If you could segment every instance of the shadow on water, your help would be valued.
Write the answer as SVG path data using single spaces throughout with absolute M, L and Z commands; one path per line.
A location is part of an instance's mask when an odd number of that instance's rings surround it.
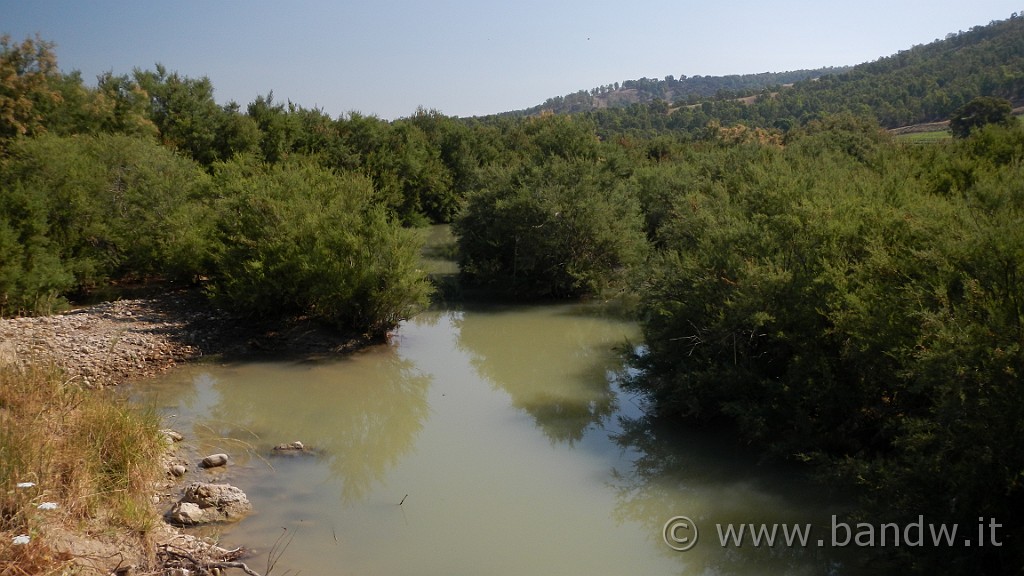
M 699 527 L 698 545 L 685 552 L 675 552 L 666 545 L 662 549 L 663 554 L 685 554 L 688 574 L 858 574 L 859 562 L 852 551 L 831 547 L 833 514 L 842 522 L 850 502 L 815 482 L 806 466 L 765 460 L 755 449 L 737 443 L 734 430 L 724 427 L 681 427 L 679 420 L 642 416 L 618 418 L 622 430 L 610 437 L 623 450 L 635 454 L 628 469 L 614 471 L 610 485 L 616 493 L 615 518 L 645 524 L 650 532 L 662 535 L 667 521 L 674 516 L 685 515 Z M 741 547 L 727 535 L 729 525 L 736 529 L 742 525 L 776 527 L 775 546 L 754 545 L 749 531 Z M 808 535 L 802 543 L 799 535 L 786 544 L 784 526 L 797 527 Z M 724 534 L 728 545 L 721 543 Z

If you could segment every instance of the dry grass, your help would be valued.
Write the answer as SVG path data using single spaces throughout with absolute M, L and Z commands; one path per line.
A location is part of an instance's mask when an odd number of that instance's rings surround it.
M 130 409 L 127 404 L 104 393 L 82 389 L 74 380 L 66 380 L 57 369 L 35 367 L 19 368 L 9 364 L 0 366 L 0 576 L 66 573 L 71 569 L 73 552 L 48 542 L 47 534 L 59 530 L 96 534 L 141 548 L 152 548 L 148 540 L 157 520 L 149 494 L 160 473 L 160 456 L 164 448 L 156 413 Z M 29 536 L 28 544 L 13 543 L 19 535 Z M 45 501 L 57 506 L 48 506 L 40 507 Z

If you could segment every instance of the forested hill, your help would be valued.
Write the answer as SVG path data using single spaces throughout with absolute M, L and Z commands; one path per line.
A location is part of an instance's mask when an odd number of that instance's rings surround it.
M 943 40 L 912 47 L 885 58 L 844 69 L 793 72 L 807 74 L 803 79 L 787 82 L 784 76 L 756 75 L 736 77 L 734 89 L 728 77 L 674 80 L 643 80 L 554 99 L 531 112 L 572 112 L 592 116 L 602 132 L 680 130 L 690 132 L 704 130 L 710 123 L 784 129 L 826 114 L 846 113 L 872 117 L 887 128 L 948 119 L 955 110 L 976 96 L 992 96 L 1006 99 L 1018 106 L 1024 103 L 1024 14 L 1014 14 L 1008 19 L 948 34 Z M 716 81 L 721 87 L 712 97 L 696 98 L 690 93 L 680 100 L 678 86 L 714 86 Z M 618 108 L 613 103 L 635 89 L 637 102 Z M 760 76 L 765 80 L 761 88 L 752 88 Z
M 849 67 L 829 67 L 820 69 L 719 76 L 682 76 L 678 78 L 670 75 L 661 80 L 643 77 L 637 80 L 629 80 L 601 86 L 567 95 L 550 98 L 542 104 L 531 108 L 504 113 L 513 116 L 528 116 L 544 113 L 571 113 L 626 106 L 656 101 L 696 103 L 702 99 L 735 97 L 739 95 L 756 94 L 763 90 L 789 85 L 799 81 L 816 78 L 824 75 L 845 72 Z

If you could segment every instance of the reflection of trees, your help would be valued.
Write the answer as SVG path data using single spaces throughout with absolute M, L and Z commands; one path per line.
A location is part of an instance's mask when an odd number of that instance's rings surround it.
M 613 348 L 623 343 L 625 336 L 634 333 L 632 326 L 624 322 L 589 314 L 581 306 L 550 306 L 487 311 L 464 315 L 456 319 L 459 347 L 471 354 L 471 362 L 480 376 L 508 393 L 514 406 L 528 412 L 552 442 L 564 441 L 571 444 L 581 439 L 588 426 L 601 423 L 616 410 L 616 397 L 610 386 L 608 373 L 621 363 Z
M 624 449 L 637 454 L 631 470 L 614 474 L 613 486 L 619 499 L 614 513 L 618 521 L 641 522 L 655 538 L 655 545 L 663 554 L 674 555 L 687 565 L 686 574 L 851 574 L 841 562 L 836 550 L 816 547 L 819 537 L 829 543 L 831 512 L 824 504 L 827 500 L 823 490 L 803 475 L 807 471 L 791 466 L 759 464 L 757 455 L 733 444 L 728 431 L 680 429 L 678 421 L 665 422 L 646 417 L 637 419 L 621 419 L 622 431 L 612 439 Z M 721 547 L 715 524 L 813 524 L 813 530 L 806 549 L 796 546 L 755 547 L 748 542 L 744 547 Z M 687 515 L 700 527 L 698 545 L 683 553 L 675 552 L 662 542 L 661 532 L 667 520 L 677 515 Z M 783 540 L 780 527 L 778 541 Z
M 268 453 L 274 444 L 300 440 L 319 457 L 325 459 L 334 475 L 343 483 L 341 498 L 346 503 L 361 500 L 411 448 L 428 415 L 427 395 L 431 377 L 417 371 L 412 363 L 399 357 L 391 346 L 378 346 L 337 362 L 290 365 L 274 364 L 248 364 L 234 367 L 230 378 L 218 378 L 213 387 L 219 392 L 217 402 L 209 411 L 210 422 L 228 423 L 222 435 L 250 440 L 257 435 L 261 453 Z

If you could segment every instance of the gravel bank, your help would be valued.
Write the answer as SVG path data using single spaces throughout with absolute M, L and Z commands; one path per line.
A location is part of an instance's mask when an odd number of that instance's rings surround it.
M 283 321 L 265 322 L 258 319 L 236 317 L 214 308 L 200 292 L 182 290 L 151 297 L 107 302 L 52 316 L 0 319 L 0 363 L 26 363 L 55 362 L 71 377 L 80 378 L 85 385 L 95 387 L 114 385 L 155 375 L 183 362 L 210 355 L 231 359 L 258 357 L 320 357 L 348 353 L 371 342 L 358 334 L 343 334 L 322 325 L 299 318 Z
M 80 378 L 86 386 L 106 386 L 153 375 L 166 370 L 181 362 L 201 356 L 209 349 L 220 348 L 214 340 L 231 321 L 227 315 L 212 308 L 200 295 L 189 292 L 174 292 L 155 297 L 107 302 L 52 316 L 0 319 L 0 362 L 32 363 L 55 362 L 71 377 Z

